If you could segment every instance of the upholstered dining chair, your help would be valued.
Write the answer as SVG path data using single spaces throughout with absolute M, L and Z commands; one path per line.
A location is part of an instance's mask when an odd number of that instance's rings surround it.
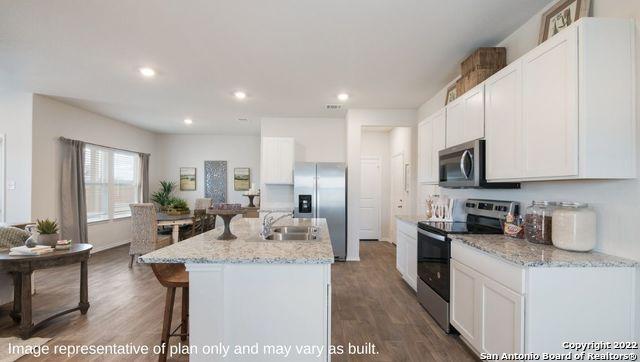
M 199 210 L 203 209 L 205 210 L 210 207 L 211 207 L 212 203 L 212 199 L 210 198 L 199 198 L 195 200 L 195 205 L 194 210 Z
M 138 204 L 130 204 L 131 214 L 132 235 L 129 253 L 131 257 L 129 267 L 131 268 L 136 255 L 142 255 L 163 247 L 170 245 L 172 241 L 172 235 L 159 235 L 158 230 L 156 210 L 154 204 L 150 203 L 140 203 Z

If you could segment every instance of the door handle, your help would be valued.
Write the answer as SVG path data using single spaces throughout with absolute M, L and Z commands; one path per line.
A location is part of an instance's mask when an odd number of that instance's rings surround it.
M 471 173 L 473 169 L 473 157 L 470 151 L 469 150 L 465 150 L 462 155 L 460 159 L 460 169 L 465 178 L 465 179 L 469 179 Z M 468 156 L 469 160 L 470 163 L 471 167 L 471 168 L 467 174 L 467 170 L 465 166 L 465 160 Z

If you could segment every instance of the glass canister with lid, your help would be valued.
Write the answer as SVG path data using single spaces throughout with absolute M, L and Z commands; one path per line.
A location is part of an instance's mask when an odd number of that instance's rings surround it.
M 572 251 L 589 251 L 595 248 L 596 244 L 596 213 L 589 205 L 585 203 L 564 202 L 553 212 L 552 231 L 552 235 L 553 245 L 559 248 Z
M 532 204 L 527 207 L 525 214 L 525 222 L 524 227 L 526 240 L 533 243 L 544 244 L 552 244 L 552 214 L 558 204 L 554 202 L 546 201 L 533 201 Z

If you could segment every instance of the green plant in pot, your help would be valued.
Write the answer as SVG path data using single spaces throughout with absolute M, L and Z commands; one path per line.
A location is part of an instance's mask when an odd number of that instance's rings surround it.
M 155 192 L 151 195 L 151 200 L 159 205 L 160 209 L 164 211 L 169 207 L 173 199 L 172 194 L 176 187 L 176 183 L 168 181 L 160 181 L 161 186 L 159 190 Z
M 174 197 L 172 198 L 171 198 L 167 207 L 167 213 L 172 214 L 185 214 L 190 212 L 189 208 L 186 200 L 180 198 Z
M 49 219 L 43 220 L 37 220 L 36 227 L 39 234 L 37 240 L 37 244 L 41 245 L 45 245 L 55 247 L 57 242 L 59 239 L 58 229 L 59 230 L 57 222 Z

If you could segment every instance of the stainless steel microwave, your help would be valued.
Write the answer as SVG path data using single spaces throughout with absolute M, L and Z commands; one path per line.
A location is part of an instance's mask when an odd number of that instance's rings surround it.
M 485 140 L 475 140 L 439 151 L 439 186 L 447 188 L 493 188 L 516 189 L 520 188 L 520 183 L 490 183 L 486 181 L 485 174 Z

